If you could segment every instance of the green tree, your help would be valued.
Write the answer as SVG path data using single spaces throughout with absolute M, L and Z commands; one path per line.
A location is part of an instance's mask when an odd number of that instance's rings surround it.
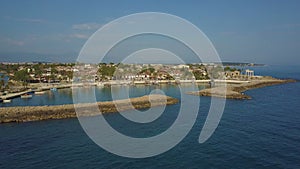
M 102 79 L 104 79 L 108 77 L 110 78 L 113 77 L 114 73 L 116 69 L 116 67 L 114 66 L 108 65 L 104 65 L 104 64 L 100 66 L 98 70 L 98 72 L 102 77 Z
M 30 80 L 29 75 L 27 71 L 27 69 L 21 69 L 23 70 L 16 71 L 14 74 L 14 80 L 19 81 L 23 83 L 23 87 L 24 85 L 26 88 L 29 78 Z
M 0 76 L 0 89 L 2 92 L 5 87 L 4 75 L 2 73 Z
M 224 69 L 224 71 L 231 71 L 231 68 L 228 66 L 227 65 Z
M 221 77 L 221 73 L 225 70 L 220 66 L 216 66 L 218 67 L 211 68 L 213 69 L 209 72 L 211 76 L 211 78 L 216 79 L 217 79 Z
M 41 82 L 41 77 L 43 72 L 42 69 L 42 65 L 41 64 L 37 64 L 33 66 L 33 67 L 35 71 L 35 75 L 39 78 L 39 82 Z

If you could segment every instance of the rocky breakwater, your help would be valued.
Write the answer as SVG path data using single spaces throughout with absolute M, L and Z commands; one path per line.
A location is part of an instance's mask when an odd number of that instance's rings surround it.
M 0 108 L 0 123 L 17 122 L 23 122 L 43 120 L 54 119 L 60 119 L 77 117 L 73 103 L 67 105 L 45 106 L 34 106 L 12 107 Z M 89 103 L 81 104 L 76 105 L 76 110 L 82 109 L 84 113 L 80 113 L 79 116 L 93 116 L 108 113 L 112 113 L 116 112 L 129 110 L 136 109 L 150 108 L 150 107 L 166 105 L 174 104 L 178 103 L 178 99 L 167 96 L 156 94 L 158 95 L 145 95 L 145 96 L 128 99 L 112 101 L 102 102 L 97 102 L 99 110 L 95 112 L 93 108 L 92 108 L 94 104 Z
M 234 84 L 227 84 L 226 87 L 222 86 L 204 89 L 199 91 L 191 92 L 186 93 L 188 94 L 202 96 L 208 96 L 224 98 L 229 99 L 251 99 L 251 96 L 249 96 L 243 93 L 244 92 L 248 90 L 269 86 L 294 82 L 296 82 L 296 80 L 290 79 L 282 80 L 269 77 L 267 77 L 260 79 L 256 80 L 252 80 L 248 83 Z

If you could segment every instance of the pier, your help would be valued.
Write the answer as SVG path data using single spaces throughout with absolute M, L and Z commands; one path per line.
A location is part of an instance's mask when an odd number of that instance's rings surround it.
M 37 89 L 29 89 L 21 92 L 13 93 L 9 93 L 5 95 L 0 96 L 0 102 L 2 102 L 4 100 L 13 99 L 19 97 L 24 94 L 33 92 L 38 91 L 44 91 L 52 89 L 50 88 L 55 88 L 59 89 L 68 88 L 72 87 L 72 84 L 67 84 L 63 85 L 50 85 L 38 87 Z
M 10 93 L 6 95 L 0 96 L 0 102 L 2 102 L 4 100 L 11 99 L 19 97 L 24 94 L 29 93 L 34 91 L 30 89 L 28 90 L 16 93 Z

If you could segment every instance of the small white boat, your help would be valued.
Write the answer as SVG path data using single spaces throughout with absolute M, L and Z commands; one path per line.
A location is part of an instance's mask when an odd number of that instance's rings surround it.
M 3 100 L 3 103 L 11 103 L 11 100 L 9 99 L 5 100 Z
M 22 100 L 23 99 L 27 99 L 32 98 L 32 95 L 26 93 L 26 94 L 21 95 Z
M 52 88 L 49 90 L 53 91 L 57 91 L 57 88 Z
M 102 83 L 97 83 L 97 86 L 100 87 L 104 87 L 104 84 Z
M 38 95 L 42 95 L 46 92 L 42 91 L 35 91 L 35 93 L 33 94 Z
M 154 81 L 153 80 L 152 85 L 159 85 L 159 82 L 158 81 Z

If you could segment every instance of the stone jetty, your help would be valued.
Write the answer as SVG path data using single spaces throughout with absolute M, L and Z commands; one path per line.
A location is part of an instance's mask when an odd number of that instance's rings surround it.
M 267 77 L 269 78 L 265 78 L 257 80 L 252 80 L 247 83 L 235 84 L 227 84 L 226 87 L 222 86 L 218 86 L 211 88 L 209 88 L 198 91 L 187 92 L 187 94 L 195 95 L 200 96 L 208 96 L 224 98 L 229 99 L 251 99 L 251 96 L 249 96 L 243 93 L 244 92 L 248 90 L 270 86 L 274 85 L 287 83 L 296 82 L 296 80 L 290 79 L 284 80 Z
M 78 117 L 75 111 L 74 104 L 69 104 L 67 105 L 45 106 L 34 106 L 12 107 L 0 108 L 0 123 L 17 122 L 23 122 L 45 120 L 54 119 L 58 119 L 71 118 Z M 162 95 L 156 94 L 154 95 L 145 95 L 145 96 L 128 99 L 112 101 L 102 102 L 97 102 L 100 111 L 97 112 L 89 111 L 89 107 L 96 104 L 87 103 L 81 104 L 76 105 L 76 109 L 84 109 L 85 112 L 79 116 L 93 116 L 108 113 L 112 113 L 120 111 L 124 111 L 128 110 L 150 108 L 150 107 L 166 105 L 174 104 L 178 103 L 178 99 Z

